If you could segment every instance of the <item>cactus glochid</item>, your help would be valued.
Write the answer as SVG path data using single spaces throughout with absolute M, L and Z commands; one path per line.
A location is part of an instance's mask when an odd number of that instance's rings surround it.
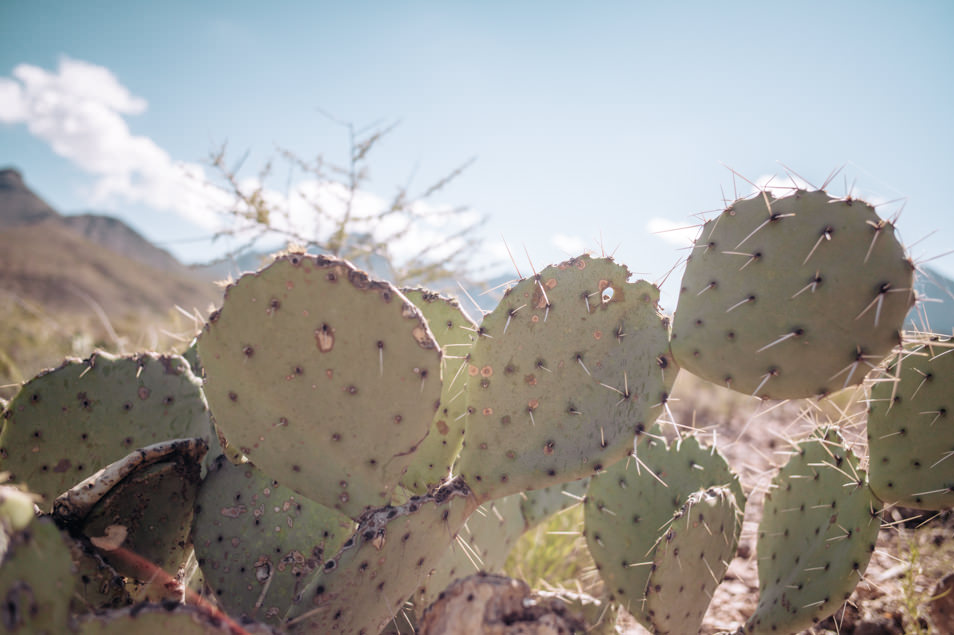
M 0 620 L 10 629 L 89 632 L 197 627 L 197 632 L 229 632 L 380 633 L 411 600 L 418 618 L 447 585 L 479 568 L 498 569 L 517 535 L 582 496 L 586 541 L 610 599 L 655 633 L 695 633 L 737 547 L 746 500 L 739 479 L 720 455 L 688 434 L 668 443 L 657 421 L 680 370 L 758 397 L 790 399 L 824 395 L 858 383 L 901 343 L 901 321 L 914 300 L 911 264 L 889 224 L 862 201 L 800 191 L 779 200 L 766 193 L 734 203 L 703 227 L 688 263 L 673 320 L 658 311 L 659 289 L 610 259 L 582 255 L 515 282 L 495 309 L 473 322 L 453 300 L 419 289 L 399 290 L 334 257 L 290 252 L 230 285 L 185 357 L 150 354 L 116 357 L 103 353 L 39 374 L 3 407 L 0 464 L 19 489 L 0 484 Z M 879 525 L 879 500 L 935 509 L 952 505 L 954 439 L 948 421 L 951 368 L 950 342 L 938 338 L 911 343 L 882 369 L 870 389 L 870 481 L 835 429 L 822 429 L 798 445 L 771 485 L 759 534 L 760 604 L 739 632 L 784 632 L 819 621 L 844 601 L 864 573 Z M 186 597 L 200 606 L 163 611 L 131 604 L 157 598 L 170 606 Z M 42 551 L 44 572 L 29 560 Z

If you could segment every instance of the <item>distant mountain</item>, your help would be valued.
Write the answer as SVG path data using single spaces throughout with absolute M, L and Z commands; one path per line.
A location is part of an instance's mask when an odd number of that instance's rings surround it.
M 59 217 L 58 213 L 44 201 L 25 186 L 21 174 L 13 169 L 2 169 L 0 173 L 0 231 L 13 227 L 38 223 L 53 218 Z
M 188 275 L 188 268 L 168 252 L 152 244 L 118 218 L 90 213 L 62 216 L 59 221 L 87 239 L 124 256 L 163 271 L 172 272 Z
M 165 315 L 177 305 L 203 312 L 221 295 L 212 284 L 196 275 L 167 252 L 157 248 L 120 220 L 111 217 L 92 214 L 63 216 L 30 190 L 19 172 L 13 169 L 0 170 L 0 291 L 6 291 L 5 296 L 33 302 L 50 311 L 89 312 L 96 305 L 112 318 L 139 315 Z

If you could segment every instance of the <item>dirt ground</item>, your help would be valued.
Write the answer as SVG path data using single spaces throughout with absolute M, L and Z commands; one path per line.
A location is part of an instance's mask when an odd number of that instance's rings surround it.
M 716 440 L 717 446 L 741 478 L 748 497 L 742 535 L 736 559 L 731 563 L 724 582 L 717 588 L 701 632 L 708 635 L 735 631 L 756 608 L 758 592 L 756 530 L 762 512 L 762 495 L 776 468 L 786 460 L 784 453 L 791 441 L 805 437 L 816 421 L 839 415 L 830 408 L 806 401 L 783 403 L 761 402 L 695 379 L 682 372 L 669 405 L 673 421 L 702 430 L 705 437 Z M 954 583 L 954 514 L 950 510 L 941 514 L 889 507 L 882 514 L 882 526 L 874 555 L 852 597 L 835 615 L 803 633 L 833 633 L 863 635 L 954 634 L 954 591 L 943 595 Z M 864 415 L 857 407 L 839 427 L 857 455 L 866 457 Z M 645 633 L 636 623 L 627 626 L 627 633 Z M 931 601 L 934 594 L 944 596 Z

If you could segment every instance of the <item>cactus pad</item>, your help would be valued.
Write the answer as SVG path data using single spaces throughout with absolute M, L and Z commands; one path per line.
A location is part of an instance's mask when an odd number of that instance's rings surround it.
M 198 340 L 198 351 L 206 376 L 206 392 L 220 430 L 254 464 L 287 487 L 356 519 L 366 510 L 386 504 L 431 424 L 441 393 L 441 352 L 419 311 L 390 284 L 371 280 L 344 260 L 293 253 L 282 256 L 255 274 L 247 274 L 227 289 L 222 309 L 212 315 Z
M 913 284 L 914 268 L 895 235 L 893 225 L 879 218 L 871 206 L 858 200 L 832 198 L 822 191 L 800 191 L 779 200 L 764 192 L 754 198 L 738 201 L 703 226 L 685 270 L 673 326 L 672 350 L 678 364 L 698 376 L 747 394 L 776 399 L 825 395 L 862 382 L 866 374 L 900 342 L 901 325 L 914 300 Z
M 798 444 L 794 453 L 773 480 L 765 499 L 762 519 L 758 530 L 757 549 L 760 587 L 758 607 L 742 628 L 744 633 L 753 634 L 800 631 L 831 614 L 847 600 L 864 573 L 874 549 L 880 525 L 879 504 L 868 487 L 865 474 L 859 467 L 859 462 L 835 429 L 817 428 L 812 438 Z
M 431 486 L 435 486 L 450 475 L 452 464 L 460 450 L 463 440 L 463 421 L 467 408 L 465 389 L 469 376 L 462 368 L 477 334 L 477 326 L 463 310 L 457 301 L 422 289 L 403 289 L 402 291 L 421 311 L 442 350 L 442 390 L 439 409 L 435 414 L 428 434 L 415 454 L 413 462 L 402 479 L 402 483 L 414 493 L 423 493 Z
M 197 559 L 207 582 L 219 602 L 230 614 L 278 625 L 295 595 L 299 593 L 312 572 L 323 565 L 326 558 L 333 556 L 355 528 L 355 524 L 343 514 L 305 498 L 264 475 L 251 464 L 234 466 L 221 455 L 211 467 L 199 493 L 193 525 L 193 540 Z
M 638 459 L 631 457 L 612 466 L 605 472 L 592 477 L 584 504 L 585 538 L 611 599 L 619 603 L 649 628 L 653 629 L 653 616 L 647 611 L 651 604 L 647 601 L 654 561 L 659 560 L 659 564 L 675 563 L 677 570 L 657 574 L 666 578 L 666 589 L 685 587 L 684 592 L 703 590 L 697 584 L 703 575 L 710 576 L 708 572 L 680 561 L 663 559 L 666 529 L 689 502 L 699 499 L 711 503 L 723 532 L 718 535 L 724 546 L 715 554 L 705 554 L 713 576 L 719 580 L 724 572 L 721 559 L 728 561 L 734 551 L 741 528 L 741 522 L 723 523 L 721 519 L 727 515 L 741 514 L 745 500 L 738 478 L 729 468 L 723 457 L 713 449 L 701 446 L 695 437 L 686 437 L 669 446 L 660 436 L 658 426 L 648 435 L 650 440 L 637 447 Z M 733 499 L 731 506 L 721 494 L 710 499 L 701 493 L 711 488 L 727 488 Z M 692 603 L 694 610 L 706 608 L 709 599 L 704 596 Z M 675 575 L 681 575 L 682 582 L 674 582 Z M 673 611 L 662 611 L 660 617 L 668 613 L 673 618 Z M 682 595 L 672 591 L 672 597 L 678 598 Z
M 12 472 L 11 480 L 27 484 L 31 490 L 44 497 L 47 512 L 55 497 L 99 469 L 124 457 L 136 449 L 169 439 L 210 436 L 208 409 L 197 378 L 190 372 L 188 363 L 181 357 L 145 353 L 129 357 L 118 357 L 103 353 L 96 353 L 86 360 L 69 360 L 59 367 L 45 372 L 24 384 L 5 411 L 3 429 L 0 433 L 0 469 Z
M 414 597 L 416 613 L 419 617 L 425 608 L 435 601 L 440 593 L 456 580 L 464 578 L 481 571 L 489 573 L 500 573 L 513 546 L 526 529 L 526 524 L 521 512 L 521 494 L 514 494 L 485 504 L 472 514 L 458 534 L 458 539 L 452 543 L 430 573 Z
M 743 514 L 736 501 L 735 494 L 727 487 L 714 487 L 691 494 L 680 510 L 675 513 L 655 549 L 646 591 L 646 601 L 643 614 L 655 633 L 670 633 L 674 634 L 698 632 L 715 589 L 722 581 L 730 562 L 734 558 L 740 534 Z
M 943 510 L 954 506 L 954 349 L 954 341 L 936 339 L 910 345 L 886 370 L 886 377 L 872 384 L 868 417 L 869 475 L 871 490 L 882 501 L 920 509 Z
M 368 513 L 355 533 L 334 558 L 325 562 L 321 571 L 314 575 L 287 614 L 286 626 L 293 631 L 329 633 L 379 633 L 397 613 L 441 557 L 475 507 L 474 500 L 461 480 L 453 480 L 426 496 L 414 496 L 404 505 L 382 508 Z
M 7 548 L 0 564 L 0 596 L 3 600 L 0 610 L 0 623 L 6 633 L 63 633 L 68 631 L 70 604 L 75 585 L 69 549 L 57 527 L 47 518 L 38 518 L 22 529 L 9 534 Z
M 496 309 L 484 318 L 465 370 L 471 377 L 467 384 L 468 404 L 464 445 L 456 468 L 481 501 L 589 476 L 625 456 L 633 448 L 633 439 L 654 422 L 666 399 L 676 370 L 668 354 L 668 322 L 657 310 L 658 288 L 644 281 L 628 283 L 629 271 L 611 260 L 583 256 L 546 269 L 509 289 Z

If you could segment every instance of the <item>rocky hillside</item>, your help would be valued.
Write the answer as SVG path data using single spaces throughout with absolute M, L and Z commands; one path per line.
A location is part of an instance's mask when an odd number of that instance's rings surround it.
M 87 312 L 96 304 L 109 316 L 144 315 L 159 316 L 179 306 L 204 311 L 218 294 L 213 285 L 195 275 L 167 252 L 153 245 L 120 220 L 106 216 L 91 214 L 63 216 L 32 192 L 15 169 L 0 170 L 0 288 L 9 303 L 11 295 L 54 312 Z

